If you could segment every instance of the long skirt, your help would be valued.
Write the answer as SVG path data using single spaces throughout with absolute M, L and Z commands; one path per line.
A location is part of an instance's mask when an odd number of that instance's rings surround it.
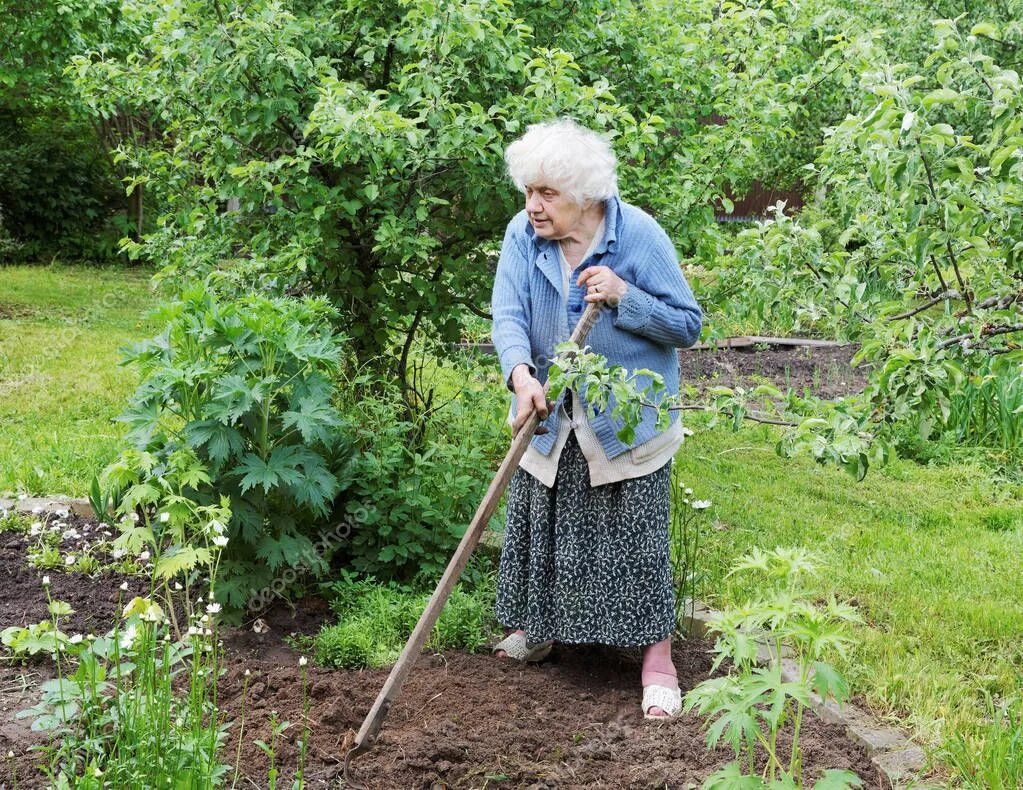
M 495 615 L 507 628 L 524 629 L 529 642 L 592 643 L 635 648 L 660 641 L 672 634 L 675 622 L 675 602 L 670 559 L 669 536 L 671 463 L 645 476 L 590 488 L 588 467 L 573 431 L 563 449 L 554 486 L 549 489 L 523 469 L 517 469 L 509 485 L 505 537 L 499 567 Z

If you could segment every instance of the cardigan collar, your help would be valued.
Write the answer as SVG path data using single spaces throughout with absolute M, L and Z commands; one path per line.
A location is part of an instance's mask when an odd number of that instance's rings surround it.
M 560 258 L 554 246 L 558 241 L 537 237 L 527 217 L 526 232 L 538 250 L 535 262 L 564 299 L 565 294 L 561 293 L 563 285 Z M 623 217 L 620 200 L 616 194 L 604 201 L 605 211 L 605 229 L 603 238 L 595 248 L 593 255 L 616 252 Z

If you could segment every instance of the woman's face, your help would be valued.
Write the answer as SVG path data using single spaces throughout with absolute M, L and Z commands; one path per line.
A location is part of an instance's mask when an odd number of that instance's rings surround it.
M 563 239 L 573 234 L 579 227 L 583 214 L 584 207 L 572 200 L 556 188 L 545 184 L 531 184 L 526 186 L 525 195 L 525 207 L 531 224 L 537 236 L 551 240 Z

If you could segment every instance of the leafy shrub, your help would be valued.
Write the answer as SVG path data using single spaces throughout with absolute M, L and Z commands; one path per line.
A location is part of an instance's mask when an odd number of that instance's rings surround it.
M 70 118 L 61 110 L 36 114 L 0 109 L 0 205 L 4 210 L 0 225 L 0 261 L 19 257 L 37 259 L 58 254 L 73 258 L 108 259 L 115 255 L 118 233 L 108 232 L 114 207 L 123 202 L 123 195 L 95 128 L 90 120 Z M 13 234 L 13 239 L 4 242 L 5 233 Z
M 228 543 L 218 595 L 231 606 L 242 607 L 251 591 L 266 586 L 272 577 L 294 567 L 320 574 L 327 569 L 329 558 L 313 544 L 317 528 L 326 522 L 346 481 L 344 471 L 348 453 L 340 416 L 332 404 L 342 341 L 329 328 L 334 311 L 318 299 L 269 298 L 253 295 L 224 300 L 200 285 L 189 289 L 161 312 L 168 326 L 159 337 L 136 345 L 125 361 L 138 367 L 142 379 L 122 420 L 131 427 L 127 437 L 135 446 L 104 471 L 103 485 L 122 491 L 122 511 L 140 513 L 149 527 L 158 508 L 167 512 L 172 526 L 183 513 L 182 502 L 212 503 L 227 496 L 232 516 L 226 534 Z
M 332 597 L 331 608 L 338 614 L 339 624 L 324 627 L 312 642 L 317 663 L 329 666 L 352 668 L 388 665 L 396 660 L 429 601 L 431 593 L 422 593 L 396 583 L 382 583 L 344 571 L 341 578 L 326 587 Z M 484 581 L 467 590 L 462 584 L 456 587 L 449 598 L 427 643 L 429 649 L 439 651 L 452 649 L 477 650 L 489 640 L 494 624 L 492 610 L 494 574 L 482 572 L 478 560 L 475 577 Z
M 464 533 L 485 493 L 509 435 L 502 419 L 506 405 L 503 388 L 493 378 L 477 368 L 465 369 L 458 394 L 431 418 L 425 435 L 418 446 L 410 440 L 422 427 L 400 417 L 399 396 L 366 397 L 345 407 L 347 419 L 353 427 L 355 448 L 350 473 L 353 482 L 346 493 L 346 511 L 355 523 L 352 539 L 344 546 L 353 569 L 385 579 L 426 582 L 437 579 Z

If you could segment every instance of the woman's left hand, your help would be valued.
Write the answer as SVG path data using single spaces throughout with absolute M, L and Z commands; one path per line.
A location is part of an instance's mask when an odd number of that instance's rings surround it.
M 594 266 L 584 270 L 577 280 L 577 284 L 581 286 L 586 285 L 587 292 L 584 298 L 586 302 L 606 302 L 611 306 L 615 306 L 624 296 L 628 287 L 628 283 L 619 277 L 613 270 L 606 266 Z

